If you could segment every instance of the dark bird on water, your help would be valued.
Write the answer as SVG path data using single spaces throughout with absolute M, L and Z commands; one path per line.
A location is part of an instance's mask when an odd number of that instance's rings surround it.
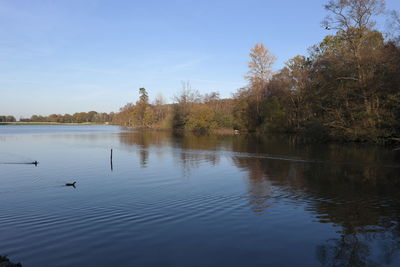
M 327 26 L 324 28 L 327 30 L 331 30 L 331 27 Z
M 71 186 L 75 188 L 76 181 L 72 183 L 66 183 L 65 186 Z
M 31 163 L 34 164 L 36 167 L 38 165 L 38 161 L 35 161 Z

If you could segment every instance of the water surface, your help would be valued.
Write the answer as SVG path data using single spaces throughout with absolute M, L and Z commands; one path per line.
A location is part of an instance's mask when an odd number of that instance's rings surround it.
M 295 138 L 264 136 L 211 136 L 181 135 L 164 132 L 131 132 L 112 126 L 0 126 L 0 253 L 26 266 L 297 266 L 400 266 L 400 153 L 383 148 L 365 145 L 309 144 Z M 27 163 L 38 159 L 40 165 L 1 163 Z M 76 188 L 63 186 L 72 181 L 78 182 Z M 110 165 L 110 151 L 113 147 L 113 170 Z

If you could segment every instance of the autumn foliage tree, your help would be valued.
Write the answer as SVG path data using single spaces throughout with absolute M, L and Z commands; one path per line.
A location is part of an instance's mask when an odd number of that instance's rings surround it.
M 252 48 L 249 55 L 250 57 L 248 64 L 249 69 L 245 77 L 248 81 L 248 86 L 239 90 L 234 96 L 236 100 L 235 113 L 242 127 L 248 130 L 253 131 L 263 124 L 265 114 L 265 102 L 267 95 L 267 86 L 273 74 L 272 67 L 276 59 L 263 44 L 259 43 Z

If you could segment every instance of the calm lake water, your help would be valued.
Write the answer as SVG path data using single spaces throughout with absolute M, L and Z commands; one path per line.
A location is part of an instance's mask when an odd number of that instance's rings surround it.
M 306 144 L 294 138 L 284 137 L 175 135 L 167 132 L 131 132 L 112 126 L 0 126 L 0 255 L 7 255 L 12 261 L 20 262 L 25 266 L 400 266 L 400 152 L 368 145 L 338 145 Z M 76 188 L 63 186 L 72 181 L 77 181 Z M 27 163 L 38 159 L 39 165 L 4 163 Z M 110 151 L 113 147 L 113 170 L 110 165 Z

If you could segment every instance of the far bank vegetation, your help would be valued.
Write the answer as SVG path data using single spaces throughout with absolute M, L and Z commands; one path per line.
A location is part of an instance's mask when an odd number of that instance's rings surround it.
M 182 89 L 179 95 L 174 98 L 174 104 L 166 104 L 164 98 L 160 95 L 150 104 L 146 89 L 141 87 L 139 90 L 139 100 L 134 104 L 130 103 L 123 107 L 117 115 L 115 122 L 120 125 L 146 128 L 163 129 L 186 130 L 204 132 L 219 129 L 231 129 L 234 125 L 233 107 L 234 99 L 220 99 L 219 93 L 213 92 L 208 94 L 202 95 L 196 90 L 192 89 L 189 83 L 182 83 Z

